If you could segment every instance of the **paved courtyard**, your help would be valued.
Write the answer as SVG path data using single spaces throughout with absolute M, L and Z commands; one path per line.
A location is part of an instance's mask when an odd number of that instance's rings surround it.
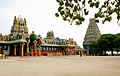
M 82 58 L 78 56 L 55 56 L 57 57 L 51 56 L 44 56 L 40 57 L 22 57 L 24 58 L 18 57 L 10 57 L 7 59 L 0 59 L 0 76 L 120 76 L 120 56 L 83 56 Z

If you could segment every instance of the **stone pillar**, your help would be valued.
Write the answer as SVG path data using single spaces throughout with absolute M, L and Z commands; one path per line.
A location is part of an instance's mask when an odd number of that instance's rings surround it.
M 30 39 L 29 41 L 28 39 L 27 44 L 27 48 L 29 48 Z
M 10 52 L 10 45 L 8 45 L 8 56 Z
M 25 43 L 21 43 L 21 56 L 24 56 L 24 47 Z
M 18 45 L 13 45 L 14 47 L 14 56 L 16 56 L 16 46 Z
M 8 45 L 8 51 L 10 51 L 10 45 Z
M 38 48 L 38 56 L 41 56 L 41 50 L 42 49 Z

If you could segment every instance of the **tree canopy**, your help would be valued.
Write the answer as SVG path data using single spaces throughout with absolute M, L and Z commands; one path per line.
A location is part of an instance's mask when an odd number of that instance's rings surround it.
M 120 50 L 120 33 L 116 34 L 115 35 L 113 34 L 105 34 L 101 35 L 100 39 L 96 42 L 91 44 L 90 47 L 91 53 L 97 55 L 101 55 L 106 54 L 106 51 L 111 51 L 112 56 L 113 55 L 113 51 L 115 51 L 119 52 Z
M 83 23 L 85 19 L 85 15 L 89 15 L 90 10 L 86 7 L 88 6 L 94 9 L 95 8 L 97 8 L 99 11 L 98 12 L 94 14 L 94 18 L 96 19 L 96 22 L 99 22 L 100 17 L 102 20 L 103 25 L 106 21 L 110 22 L 112 19 L 112 15 L 115 13 L 117 17 L 116 17 L 118 21 L 116 22 L 119 22 L 120 18 L 120 0 L 100 0 L 102 1 L 98 0 L 56 0 L 56 3 L 57 1 L 59 5 L 58 10 L 58 11 L 59 12 L 55 13 L 56 18 L 57 17 L 61 16 L 62 17 L 64 21 L 69 21 L 71 25 L 74 21 L 76 25 L 78 25 L 82 24 L 82 21 Z

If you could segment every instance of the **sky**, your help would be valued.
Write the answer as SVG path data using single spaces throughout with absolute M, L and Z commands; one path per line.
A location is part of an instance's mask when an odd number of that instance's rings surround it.
M 84 18 L 86 18 L 82 25 L 78 26 L 74 25 L 75 24 L 71 25 L 69 24 L 71 23 L 63 21 L 61 17 L 57 18 L 54 14 L 57 12 L 58 4 L 56 1 L 57 0 L 0 0 L 0 33 L 2 33 L 4 35 L 10 34 L 11 27 L 13 26 L 13 22 L 14 16 L 18 16 L 17 17 L 21 16 L 22 18 L 26 18 L 27 22 L 27 26 L 29 30 L 29 34 L 33 31 L 38 35 L 40 34 L 43 38 L 46 37 L 47 32 L 53 30 L 54 34 L 55 37 L 59 37 L 61 39 L 66 39 L 73 38 L 77 43 L 80 47 L 84 47 L 82 45 L 87 28 L 89 24 L 89 18 L 93 18 L 95 13 L 97 9 L 90 9 L 88 6 L 88 8 L 90 11 L 89 15 Z M 104 24 L 99 23 L 97 24 L 102 35 L 103 34 L 109 34 L 107 33 L 115 34 L 120 32 L 120 27 L 117 22 L 116 17 L 117 16 L 113 15 L 113 20 L 111 22 L 107 22 Z

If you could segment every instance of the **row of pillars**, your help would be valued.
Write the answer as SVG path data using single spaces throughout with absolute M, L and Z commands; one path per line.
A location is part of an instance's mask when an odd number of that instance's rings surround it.
M 24 47 L 25 43 L 20 43 L 21 47 L 21 56 L 24 56 Z M 16 50 L 17 44 L 13 45 L 14 47 L 14 56 L 16 56 Z
M 20 43 L 21 47 L 21 56 L 24 56 L 24 47 L 25 43 Z M 12 45 L 14 46 L 14 56 L 16 56 L 16 50 L 17 44 Z M 35 49 L 31 49 L 30 51 L 32 56 L 34 56 L 34 51 L 33 50 Z M 39 48 L 38 52 L 38 56 L 41 56 L 41 53 Z M 29 49 L 27 44 L 27 50 L 26 51 Z

